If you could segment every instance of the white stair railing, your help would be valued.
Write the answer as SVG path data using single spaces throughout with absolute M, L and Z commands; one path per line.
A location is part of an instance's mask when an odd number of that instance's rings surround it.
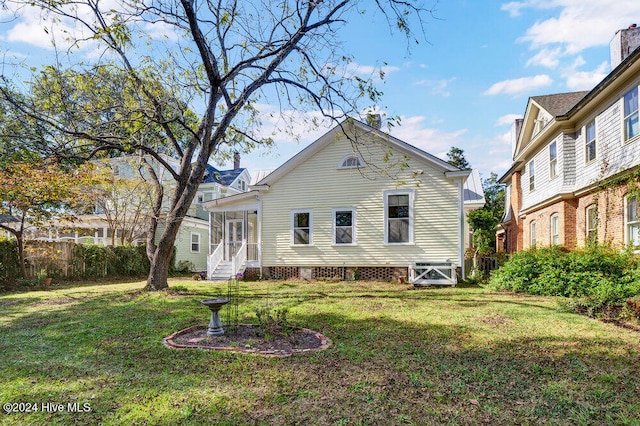
M 209 255 L 207 259 L 207 275 L 210 280 L 214 272 L 221 262 L 223 258 L 224 252 L 224 247 L 223 242 L 220 242 L 212 254 Z
M 247 256 L 247 241 L 243 239 L 243 242 L 240 248 L 236 254 L 232 258 L 232 277 L 235 277 L 239 272 L 243 264 L 245 264 Z

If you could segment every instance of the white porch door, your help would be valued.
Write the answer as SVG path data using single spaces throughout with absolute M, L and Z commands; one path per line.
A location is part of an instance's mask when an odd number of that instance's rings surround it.
M 228 219 L 226 226 L 227 227 L 226 232 L 225 238 L 226 242 L 225 259 L 227 261 L 231 261 L 234 254 L 235 255 L 240 248 L 243 242 L 244 236 L 244 223 L 243 219 Z

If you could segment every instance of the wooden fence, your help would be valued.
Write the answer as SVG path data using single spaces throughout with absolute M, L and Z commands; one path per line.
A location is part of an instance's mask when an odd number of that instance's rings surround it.
M 465 269 L 468 273 L 475 269 L 482 272 L 482 274 L 485 278 L 489 276 L 491 271 L 500 268 L 500 256 L 493 254 L 495 255 L 482 256 L 478 256 L 477 263 L 474 268 L 474 259 L 465 259 Z
M 40 271 L 45 270 L 51 275 L 62 277 L 70 277 L 74 275 L 74 261 L 74 249 L 75 243 L 67 241 L 55 242 L 29 241 L 25 248 L 25 258 L 29 277 L 35 277 Z

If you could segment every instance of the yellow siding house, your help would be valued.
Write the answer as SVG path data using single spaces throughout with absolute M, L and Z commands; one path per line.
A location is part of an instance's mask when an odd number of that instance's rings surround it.
M 203 203 L 210 213 L 210 250 L 208 271 L 211 278 L 225 279 L 239 272 L 273 278 L 319 278 L 405 280 L 418 284 L 456 284 L 456 271 L 464 277 L 464 252 L 468 237 L 466 214 L 470 208 L 479 208 L 485 203 L 479 184 L 470 190 L 467 181 L 470 175 L 477 176 L 475 172 L 459 169 L 436 157 L 357 120 L 348 119 L 331 130 L 250 188 L 248 192 Z

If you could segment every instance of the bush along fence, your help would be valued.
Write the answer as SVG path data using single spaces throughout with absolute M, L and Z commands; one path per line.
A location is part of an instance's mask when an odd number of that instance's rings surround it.
M 20 277 L 21 273 L 16 240 L 0 239 L 0 283 L 9 281 Z
M 52 242 L 28 241 L 25 248 L 28 278 L 33 278 L 45 275 L 50 277 L 70 279 L 77 278 L 134 277 L 144 276 L 148 274 L 150 266 L 145 246 L 116 246 L 82 245 L 71 242 Z M 22 277 L 21 275 L 15 240 L 0 240 L 0 283 L 12 282 Z M 174 270 L 175 253 L 171 265 Z
M 492 272 L 489 283 L 490 287 L 497 290 L 508 290 L 538 295 L 559 296 L 573 298 L 569 305 L 575 310 L 584 311 L 593 317 L 612 310 L 632 308 L 640 295 L 640 257 L 629 251 L 621 252 L 610 247 L 593 245 L 582 249 L 569 251 L 561 247 L 542 248 L 523 251 L 512 254 L 508 261 L 499 269 Z

